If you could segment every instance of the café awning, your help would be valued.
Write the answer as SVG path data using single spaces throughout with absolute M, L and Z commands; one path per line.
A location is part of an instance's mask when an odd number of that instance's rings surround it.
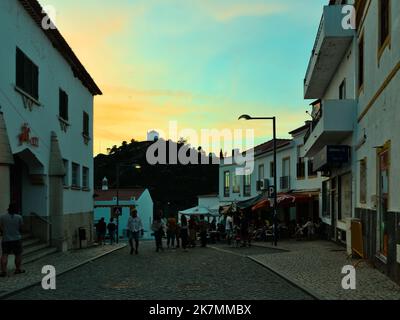
M 302 192 L 284 193 L 278 194 L 277 198 L 278 206 L 283 207 L 287 206 L 291 206 L 298 203 L 306 203 L 313 200 L 314 197 L 318 195 L 319 191 L 313 190 L 312 191 L 306 192 L 307 191 Z M 252 207 L 252 211 L 255 211 L 261 209 L 273 208 L 273 203 L 272 199 L 264 198 L 259 201 Z

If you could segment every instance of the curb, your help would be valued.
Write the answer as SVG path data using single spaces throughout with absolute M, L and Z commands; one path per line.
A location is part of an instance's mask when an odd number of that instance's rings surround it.
M 57 274 L 57 276 L 60 276 L 76 269 L 91 262 L 99 259 L 105 256 L 122 249 L 126 248 L 129 244 L 124 244 L 124 245 L 118 248 L 113 249 L 109 251 L 88 259 Z M 0 300 L 4 300 L 21 292 L 34 287 L 40 284 L 41 284 L 41 279 L 40 281 L 36 281 L 22 288 L 12 291 L 10 291 L 4 294 L 0 294 Z
M 291 284 L 302 291 L 311 296 L 315 299 L 318 300 L 326 300 L 326 297 L 323 297 L 310 288 L 306 288 L 306 287 L 295 280 L 294 280 L 290 278 L 278 271 L 263 263 L 259 261 L 255 258 L 251 256 L 247 256 L 247 258 L 251 260 L 269 270 L 278 276 Z

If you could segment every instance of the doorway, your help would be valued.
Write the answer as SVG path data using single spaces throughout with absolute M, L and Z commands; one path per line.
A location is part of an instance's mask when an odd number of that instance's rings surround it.
M 389 176 L 390 168 L 389 153 L 389 149 L 387 146 L 384 150 L 378 153 L 378 203 L 377 207 L 378 211 L 377 232 L 377 242 L 378 254 L 386 259 L 388 256 L 388 246 L 389 242 L 388 223 L 388 218 L 389 190 Z

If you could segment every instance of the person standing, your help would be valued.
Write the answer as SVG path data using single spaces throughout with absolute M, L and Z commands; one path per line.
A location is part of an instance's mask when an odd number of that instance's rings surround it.
M 143 237 L 144 232 L 143 225 L 141 220 L 137 213 L 137 209 L 133 209 L 131 212 L 131 216 L 129 217 L 127 227 L 129 234 L 129 243 L 131 248 L 130 253 L 132 256 L 135 251 L 136 256 L 137 254 L 138 256 L 139 240 L 140 233 Z M 133 243 L 133 239 L 135 242 L 135 247 L 134 249 Z
M 206 247 L 207 243 L 207 238 L 208 224 L 205 220 L 205 217 L 202 215 L 200 218 L 199 228 L 201 241 L 201 247 Z
M 189 222 L 189 231 L 190 243 L 190 247 L 192 247 L 192 248 L 196 246 L 197 228 L 196 218 L 195 216 L 191 216 Z
M 176 231 L 177 223 L 176 218 L 172 215 L 171 215 L 167 222 L 167 246 L 169 250 L 170 246 L 173 250 L 175 247 L 175 243 Z
M 104 218 L 101 218 L 99 222 L 96 225 L 96 231 L 98 243 L 101 245 L 105 244 L 105 238 L 107 226 Z
M 226 218 L 225 229 L 226 234 L 226 238 L 228 245 L 231 245 L 231 243 L 233 232 L 233 220 L 231 214 L 229 213 Z
M 161 217 L 161 215 L 159 215 L 155 217 L 152 225 L 152 230 L 154 233 L 156 245 L 156 252 L 163 251 L 162 240 L 162 238 L 164 233 L 164 229 Z
M 26 272 L 21 268 L 22 262 L 22 252 L 23 252 L 21 231 L 23 224 L 23 220 L 22 216 L 17 214 L 17 207 L 15 203 L 10 204 L 8 209 L 8 213 L 0 216 L 0 229 L 3 234 L 1 248 L 2 246 L 1 266 L 1 270 L 0 277 L 6 277 L 7 275 L 8 255 L 13 254 L 15 255 L 15 265 L 16 269 L 14 273 L 19 275 Z
M 187 219 L 185 215 L 182 215 L 181 220 L 180 235 L 182 246 L 182 247 L 186 253 L 187 252 L 188 238 L 188 223 Z
M 114 219 L 112 216 L 109 223 L 107 226 L 108 231 L 110 238 L 110 243 L 112 246 L 115 240 L 116 226 L 116 224 L 114 223 Z

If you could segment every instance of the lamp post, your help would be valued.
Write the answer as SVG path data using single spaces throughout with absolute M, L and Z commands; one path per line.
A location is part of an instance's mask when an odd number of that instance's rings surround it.
M 138 164 L 130 164 L 126 163 L 126 164 L 121 163 L 117 163 L 116 166 L 116 207 L 119 207 L 119 199 L 120 179 L 120 166 L 132 168 L 133 167 L 138 170 L 142 169 L 140 168 L 142 167 Z M 117 229 L 116 235 L 117 237 L 116 242 L 118 245 L 119 241 L 119 217 L 120 215 L 118 213 L 117 218 Z M 122 209 L 120 213 L 121 215 L 122 213 Z
M 252 117 L 248 115 L 243 115 L 239 117 L 239 120 L 248 120 L 246 121 L 255 120 L 272 120 L 273 122 L 273 157 L 274 187 L 274 195 L 273 200 L 274 198 L 273 212 L 274 210 L 273 219 L 273 224 L 274 228 L 273 237 L 274 245 L 277 246 L 278 237 L 277 236 L 278 225 L 277 224 L 277 205 L 278 207 L 277 198 L 277 153 L 276 130 L 276 117 Z

